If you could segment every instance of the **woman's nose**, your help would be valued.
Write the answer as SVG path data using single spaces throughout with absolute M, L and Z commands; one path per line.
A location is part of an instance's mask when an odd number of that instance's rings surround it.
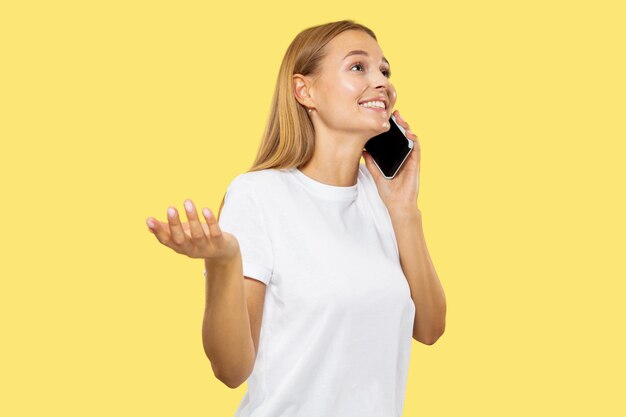
M 374 83 L 376 88 L 384 87 L 388 89 L 391 87 L 390 79 L 381 73 L 378 73 L 375 77 Z

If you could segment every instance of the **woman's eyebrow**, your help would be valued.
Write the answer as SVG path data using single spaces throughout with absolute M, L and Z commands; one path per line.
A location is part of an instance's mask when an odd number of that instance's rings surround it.
M 364 55 L 369 57 L 369 55 L 366 51 L 362 50 L 353 50 L 349 52 L 348 53 L 343 59 L 345 60 L 348 57 L 354 55 Z M 384 57 L 381 59 L 390 66 L 390 64 L 388 60 Z

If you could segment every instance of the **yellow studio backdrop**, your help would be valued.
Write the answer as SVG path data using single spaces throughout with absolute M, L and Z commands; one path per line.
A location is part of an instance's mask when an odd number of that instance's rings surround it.
M 230 389 L 215 378 L 200 341 L 204 298 L 203 262 L 179 255 L 159 243 L 146 227 L 147 216 L 165 220 L 169 204 L 181 211 L 184 198 L 217 211 L 228 183 L 251 165 L 264 128 L 280 61 L 293 36 L 307 27 L 346 18 L 373 28 L 392 67 L 398 109 L 419 137 L 422 150 L 419 199 L 428 247 L 448 302 L 446 333 L 431 347 L 414 341 L 403 416 L 625 416 L 624 391 L 624 196 L 625 119 L 624 8 L 619 1 L 542 1 L 508 2 L 479 0 L 431 2 L 320 1 L 300 3 L 287 2 L 40 1 L 4 2 L 0 8 L 0 112 L 2 211 L 0 416 L 232 416 L 247 386 Z

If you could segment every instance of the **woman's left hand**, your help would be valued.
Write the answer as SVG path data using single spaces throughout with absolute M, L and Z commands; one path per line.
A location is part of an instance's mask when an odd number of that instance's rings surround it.
M 389 211 L 395 210 L 412 209 L 417 208 L 417 200 L 419 188 L 420 154 L 420 147 L 417 135 L 411 131 L 408 123 L 402 118 L 396 109 L 393 113 L 398 122 L 406 131 L 406 137 L 414 141 L 414 147 L 397 174 L 393 179 L 389 180 L 385 178 L 375 165 L 371 156 L 367 151 L 363 150 L 363 156 L 366 162 L 366 166 L 374 179 L 380 196 Z

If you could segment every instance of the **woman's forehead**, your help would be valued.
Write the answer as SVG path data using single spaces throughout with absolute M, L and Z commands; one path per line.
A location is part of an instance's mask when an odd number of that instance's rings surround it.
M 329 44 L 333 58 L 342 61 L 348 57 L 354 55 L 360 55 L 369 58 L 380 56 L 384 62 L 388 62 L 382 55 L 382 51 L 377 42 L 370 36 L 360 31 L 348 30 L 336 36 Z

